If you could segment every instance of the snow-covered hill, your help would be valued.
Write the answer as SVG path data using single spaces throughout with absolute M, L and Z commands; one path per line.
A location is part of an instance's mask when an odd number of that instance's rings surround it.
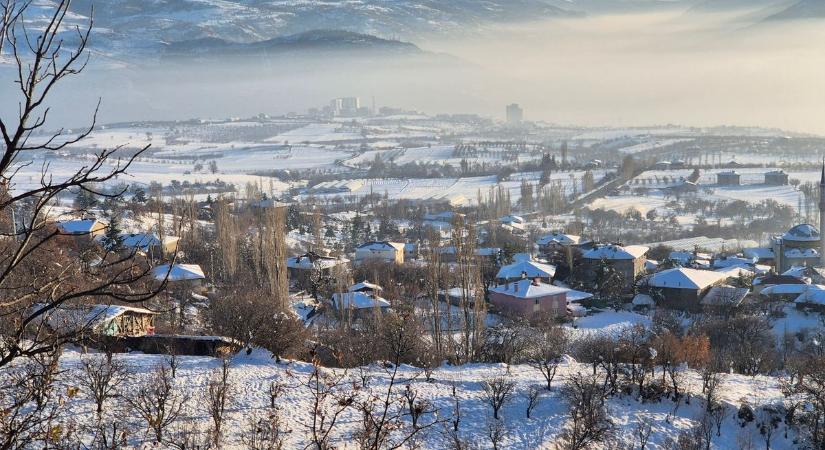
M 93 0 L 76 0 L 72 5 L 72 11 L 79 15 L 88 16 L 94 3 L 95 25 L 98 31 L 94 45 L 104 50 L 115 51 L 129 49 L 151 48 L 160 44 L 206 38 L 216 38 L 233 42 L 256 42 L 318 29 L 342 30 L 388 38 L 411 40 L 420 34 L 434 32 L 445 33 L 475 29 L 488 24 L 567 15 L 571 13 L 541 0 L 374 0 L 353 1 L 347 0 L 326 1 L 322 0 L 107 0 L 103 6 Z M 53 0 L 44 0 L 42 6 Z

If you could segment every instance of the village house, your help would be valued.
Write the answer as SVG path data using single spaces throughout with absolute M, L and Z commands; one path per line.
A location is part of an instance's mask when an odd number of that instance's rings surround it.
M 499 221 L 502 227 L 511 231 L 515 233 L 520 233 L 524 231 L 526 226 L 526 220 L 522 217 L 517 215 L 509 214 L 500 218 Z
M 547 283 L 551 283 L 556 271 L 555 266 L 534 260 L 529 254 L 515 254 L 513 263 L 502 267 L 498 272 L 495 279 L 501 284 L 510 281 L 515 281 L 525 279 L 533 279 L 537 278 Z
M 621 274 L 624 280 L 626 290 L 630 290 L 635 282 L 637 276 L 644 273 L 646 268 L 646 255 L 649 249 L 648 247 L 636 245 L 624 246 L 616 244 L 610 244 L 606 245 L 599 245 L 583 253 L 583 269 L 585 278 L 589 283 L 593 283 L 595 279 L 596 270 L 601 268 L 603 264 L 611 264 L 617 272 Z
M 156 235 L 152 233 L 127 233 L 120 236 L 122 240 L 121 246 L 128 251 L 133 251 L 143 253 L 153 259 L 157 259 L 170 258 L 176 254 L 178 250 L 179 237 L 169 236 L 165 236 L 162 240 Z
M 658 306 L 662 306 L 667 308 L 688 311 L 699 311 L 701 307 L 701 301 L 713 286 L 721 285 L 728 278 L 727 274 L 713 271 L 701 270 L 680 267 L 662 271 L 651 276 L 645 283 L 650 295 L 656 300 Z
M 554 317 L 564 317 L 567 313 L 567 294 L 570 290 L 566 288 L 556 286 L 542 282 L 538 279 L 524 279 L 515 282 L 503 284 L 489 290 L 489 300 L 495 310 L 505 316 L 529 319 L 542 315 L 548 315 Z
M 806 309 L 816 311 L 825 314 L 825 286 L 809 286 L 808 289 L 801 293 L 794 301 L 795 304 L 798 309 Z
M 442 261 L 448 263 L 457 262 L 457 254 L 456 247 L 452 246 L 448 246 L 446 247 L 440 247 L 436 249 Z M 499 258 L 500 250 L 499 248 L 478 248 L 473 251 L 475 256 L 488 258 L 493 262 L 497 262 Z
M 58 229 L 61 234 L 74 236 L 83 236 L 93 240 L 96 237 L 104 235 L 108 225 L 104 222 L 97 219 L 79 219 L 77 220 L 59 221 L 57 224 Z
M 543 236 L 536 241 L 540 254 L 548 256 L 558 253 L 564 253 L 569 249 L 573 248 L 582 250 L 586 250 L 592 247 L 592 242 L 580 236 L 558 232 L 556 232 Z
M 355 319 L 363 319 L 377 313 L 386 313 L 390 308 L 390 302 L 380 296 L 379 293 L 383 290 L 380 286 L 364 281 L 349 287 L 348 292 L 340 293 L 334 293 L 331 300 L 333 308 L 343 317 Z
M 157 282 L 161 282 L 166 281 L 169 288 L 176 289 L 180 288 L 185 289 L 190 289 L 202 293 L 206 291 L 206 287 L 205 282 L 206 278 L 204 273 L 200 266 L 196 264 L 164 264 L 152 268 L 152 275 Z
M 287 258 L 287 269 L 290 278 L 294 278 L 307 271 L 318 270 L 323 275 L 328 276 L 334 268 L 350 262 L 346 259 L 320 255 L 317 253 L 310 251 L 304 254 Z
M 404 264 L 405 248 L 405 244 L 385 241 L 371 241 L 363 244 L 356 248 L 355 255 L 355 263 L 360 264 L 371 261 L 399 264 Z
M 155 334 L 154 318 L 158 313 L 146 309 L 119 305 L 109 305 L 97 304 L 93 305 L 63 306 L 50 311 L 44 315 L 44 323 L 51 331 L 59 333 L 74 332 L 79 332 L 87 336 L 135 337 Z

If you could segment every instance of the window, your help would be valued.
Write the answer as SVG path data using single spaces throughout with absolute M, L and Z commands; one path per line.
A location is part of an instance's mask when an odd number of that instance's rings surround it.
M 539 305 L 539 299 L 535 299 L 535 305 Z

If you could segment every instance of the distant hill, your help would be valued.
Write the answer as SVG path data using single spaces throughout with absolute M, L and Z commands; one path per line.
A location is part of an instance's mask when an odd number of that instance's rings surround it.
M 488 25 L 571 15 L 569 11 L 550 4 L 545 0 L 302 0 L 107 0 L 103 6 L 96 0 L 72 0 L 73 17 L 80 18 L 89 15 L 93 2 L 97 6 L 94 11 L 95 27 L 93 46 L 101 53 L 127 57 L 151 57 L 162 44 L 209 39 L 249 43 L 262 42 L 282 36 L 295 35 L 313 30 L 343 30 L 391 39 L 397 37 L 411 42 L 425 34 L 463 33 L 482 30 Z M 42 10 L 54 0 L 37 0 L 32 10 Z
M 236 56 L 242 57 L 247 56 L 262 57 L 297 52 L 308 54 L 312 53 L 345 52 L 393 54 L 411 55 L 423 53 L 420 48 L 413 44 L 396 40 L 389 40 L 366 34 L 339 30 L 312 30 L 306 32 L 250 43 L 234 42 L 218 38 L 204 38 L 171 43 L 165 47 L 164 57 L 198 57 L 202 58 Z

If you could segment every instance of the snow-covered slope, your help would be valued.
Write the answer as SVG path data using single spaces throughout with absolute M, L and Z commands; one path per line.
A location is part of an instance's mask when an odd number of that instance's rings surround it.
M 301 0 L 107 0 L 104 7 L 95 7 L 94 14 L 98 35 L 94 44 L 104 49 L 114 51 L 132 48 L 153 47 L 159 44 L 205 38 L 217 38 L 233 42 L 256 42 L 312 30 L 325 29 L 343 30 L 389 38 L 400 38 L 411 40 L 422 33 L 464 31 L 481 27 L 486 24 L 568 15 L 569 12 L 540 0 L 359 0 Z M 75 0 L 71 10 L 80 15 L 89 16 L 94 0 Z M 40 4 L 48 4 L 51 0 L 45 0 Z

